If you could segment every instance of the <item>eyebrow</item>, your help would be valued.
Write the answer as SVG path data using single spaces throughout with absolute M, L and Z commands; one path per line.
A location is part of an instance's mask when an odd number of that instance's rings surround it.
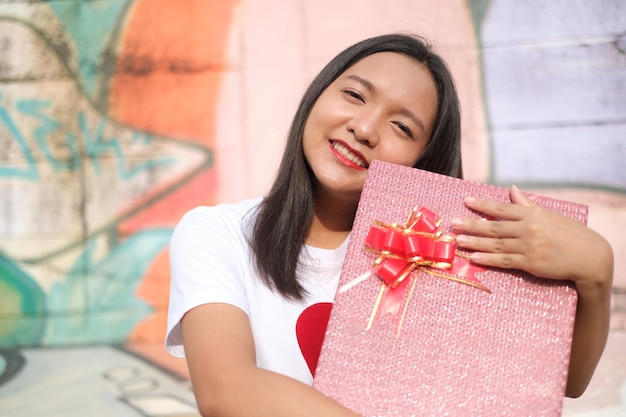
M 354 74 L 350 74 L 345 77 L 347 78 L 356 81 L 361 84 L 367 89 L 371 92 L 377 91 L 375 85 L 368 80 Z M 426 131 L 424 122 L 418 117 L 406 108 L 402 108 L 400 114 L 410 119 L 421 128 L 422 131 Z

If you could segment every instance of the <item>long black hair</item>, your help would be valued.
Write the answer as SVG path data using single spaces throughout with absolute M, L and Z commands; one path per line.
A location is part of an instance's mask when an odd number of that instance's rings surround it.
M 377 52 L 396 52 L 410 57 L 426 66 L 434 78 L 438 95 L 438 110 L 430 140 L 414 167 L 455 177 L 462 178 L 460 134 L 460 106 L 453 80 L 448 68 L 442 58 L 433 51 L 429 43 L 418 37 L 400 34 L 388 34 L 367 39 L 347 48 L 328 63 L 311 83 L 302 98 L 289 130 L 286 146 L 276 178 L 270 191 L 259 207 L 249 240 L 258 272 L 266 284 L 284 296 L 295 299 L 302 299 L 304 290 L 297 277 L 300 253 L 311 223 L 315 206 L 313 174 L 304 156 L 302 140 L 304 127 L 313 106 L 324 90 L 340 75 L 359 60 Z

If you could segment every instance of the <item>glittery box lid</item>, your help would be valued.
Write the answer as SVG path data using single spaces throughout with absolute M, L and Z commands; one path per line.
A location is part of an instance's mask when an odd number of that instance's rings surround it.
M 415 205 L 430 209 L 442 217 L 442 230 L 449 230 L 449 222 L 453 217 L 479 218 L 464 206 L 463 198 L 470 195 L 496 201 L 510 201 L 508 189 L 461 180 L 420 170 L 374 160 L 370 167 L 357 212 L 345 262 L 315 375 L 314 387 L 364 416 L 560 416 L 565 389 L 577 295 L 571 283 L 537 278 L 523 272 L 488 269 L 475 275 L 492 293 L 422 272 L 412 276 L 413 291 L 405 294 L 406 308 L 401 323 L 391 314 L 378 317 L 369 330 L 365 330 L 381 288 L 381 281 L 374 276 L 346 289 L 355 278 L 370 270 L 376 256 L 362 248 L 370 225 L 377 221 L 402 223 Z M 538 196 L 535 203 L 585 223 L 587 218 L 587 206 Z

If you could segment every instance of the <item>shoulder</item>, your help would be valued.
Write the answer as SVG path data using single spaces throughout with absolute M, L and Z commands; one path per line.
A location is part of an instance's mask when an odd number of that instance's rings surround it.
M 231 228 L 240 229 L 253 221 L 256 215 L 256 209 L 263 200 L 260 198 L 245 200 L 235 204 L 221 204 L 214 206 L 198 206 L 186 212 L 176 226 L 175 233 L 186 232 L 200 232 L 204 230 Z
M 209 220 L 213 219 L 216 220 L 220 219 L 223 221 L 239 221 L 245 216 L 249 214 L 254 213 L 256 209 L 262 201 L 262 198 L 249 199 L 233 204 L 228 204 L 224 203 L 213 206 L 199 206 L 187 211 L 181 220 L 181 222 L 190 219 L 194 219 L 194 221 Z
M 170 256 L 181 257 L 191 256 L 196 253 L 210 253 L 206 250 L 217 253 L 222 253 L 225 248 L 239 248 L 238 252 L 246 248 L 248 230 L 253 223 L 256 215 L 256 208 L 262 202 L 261 198 L 247 200 L 234 204 L 222 204 L 214 206 L 200 206 L 192 209 L 185 213 L 176 226 L 170 240 Z

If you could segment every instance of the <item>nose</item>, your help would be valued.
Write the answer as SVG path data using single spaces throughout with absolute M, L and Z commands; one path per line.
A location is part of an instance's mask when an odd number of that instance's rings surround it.
M 359 142 L 371 147 L 375 147 L 379 140 L 379 125 L 380 123 L 379 118 L 374 112 L 364 112 L 353 116 L 347 123 L 346 127 L 349 132 L 354 135 L 355 139 Z

